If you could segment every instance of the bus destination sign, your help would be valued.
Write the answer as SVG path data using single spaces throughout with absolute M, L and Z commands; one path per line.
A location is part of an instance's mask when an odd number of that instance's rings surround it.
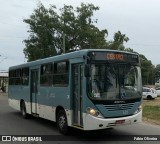
M 117 60 L 124 61 L 124 56 L 121 52 L 121 54 L 115 53 L 107 53 L 106 55 L 106 59 L 109 60 Z
M 124 62 L 128 62 L 137 63 L 138 65 L 139 61 L 138 55 L 134 54 L 127 53 L 117 52 L 92 52 L 92 60 L 101 61 L 105 60 L 109 61 Z

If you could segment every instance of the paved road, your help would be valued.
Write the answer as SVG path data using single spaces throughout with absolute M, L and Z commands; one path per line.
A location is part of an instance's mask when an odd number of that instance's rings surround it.
M 38 118 L 24 119 L 21 116 L 20 112 L 16 111 L 8 106 L 7 96 L 1 93 L 0 94 L 0 135 L 47 135 L 51 138 L 57 139 L 57 141 L 47 142 L 48 143 L 67 144 L 74 143 L 72 144 L 79 143 L 88 143 L 92 144 L 97 143 L 109 144 L 116 143 L 121 144 L 128 143 L 126 144 L 140 143 L 145 144 L 156 143 L 160 143 L 160 141 L 137 141 L 139 142 L 131 141 L 126 141 L 124 142 L 120 141 L 122 137 L 123 138 L 130 137 L 134 139 L 134 135 L 138 135 L 143 138 L 147 135 L 153 135 L 148 137 L 155 137 L 155 135 L 160 135 L 160 126 L 142 123 L 137 125 L 119 127 L 112 129 L 103 130 L 99 131 L 85 132 L 73 129 L 71 129 L 71 134 L 68 136 L 62 136 L 58 131 L 55 123 L 50 121 Z M 34 144 L 39 142 L 33 142 L 31 143 Z M 4 143 L 5 142 L 0 142 L 0 143 Z M 39 143 L 42 144 L 43 142 Z

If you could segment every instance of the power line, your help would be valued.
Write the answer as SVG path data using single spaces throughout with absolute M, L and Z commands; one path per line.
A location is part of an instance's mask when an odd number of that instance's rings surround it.
M 6 25 L 13 26 L 17 28 L 20 26 L 22 25 L 18 25 L 14 24 L 16 25 L 4 22 L 1 21 L 0 24 Z
M 160 44 L 126 44 L 124 45 L 129 45 L 142 46 L 149 46 L 160 47 Z
M 4 36 L 0 36 L 0 39 L 14 39 L 12 38 L 19 39 L 25 39 L 27 37 L 17 37 L 5 36 L 7 37 Z
M 5 57 L 1 59 L 0 63 L 1 63 L 6 59 L 9 57 Z

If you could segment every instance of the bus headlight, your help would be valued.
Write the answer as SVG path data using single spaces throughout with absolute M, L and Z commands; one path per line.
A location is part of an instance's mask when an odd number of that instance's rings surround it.
M 86 110 L 88 114 L 89 114 L 96 117 L 100 114 L 98 111 L 92 108 L 88 107 Z
M 136 110 L 134 114 L 136 114 L 140 111 L 142 110 L 142 105 L 140 105 L 137 110 Z

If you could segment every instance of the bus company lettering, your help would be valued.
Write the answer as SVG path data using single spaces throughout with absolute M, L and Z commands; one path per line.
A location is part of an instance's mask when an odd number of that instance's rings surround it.
M 122 54 L 109 53 L 108 52 L 106 56 L 108 60 L 119 60 L 123 61 L 124 59 L 124 55 Z
M 28 137 L 28 141 L 42 141 L 41 137 Z
M 17 136 L 13 136 L 11 140 L 14 141 L 42 141 L 42 138 L 40 137 L 32 137 L 34 136 L 30 137 L 28 136 L 26 137 L 21 136 L 23 137 L 20 136 L 16 137 Z

